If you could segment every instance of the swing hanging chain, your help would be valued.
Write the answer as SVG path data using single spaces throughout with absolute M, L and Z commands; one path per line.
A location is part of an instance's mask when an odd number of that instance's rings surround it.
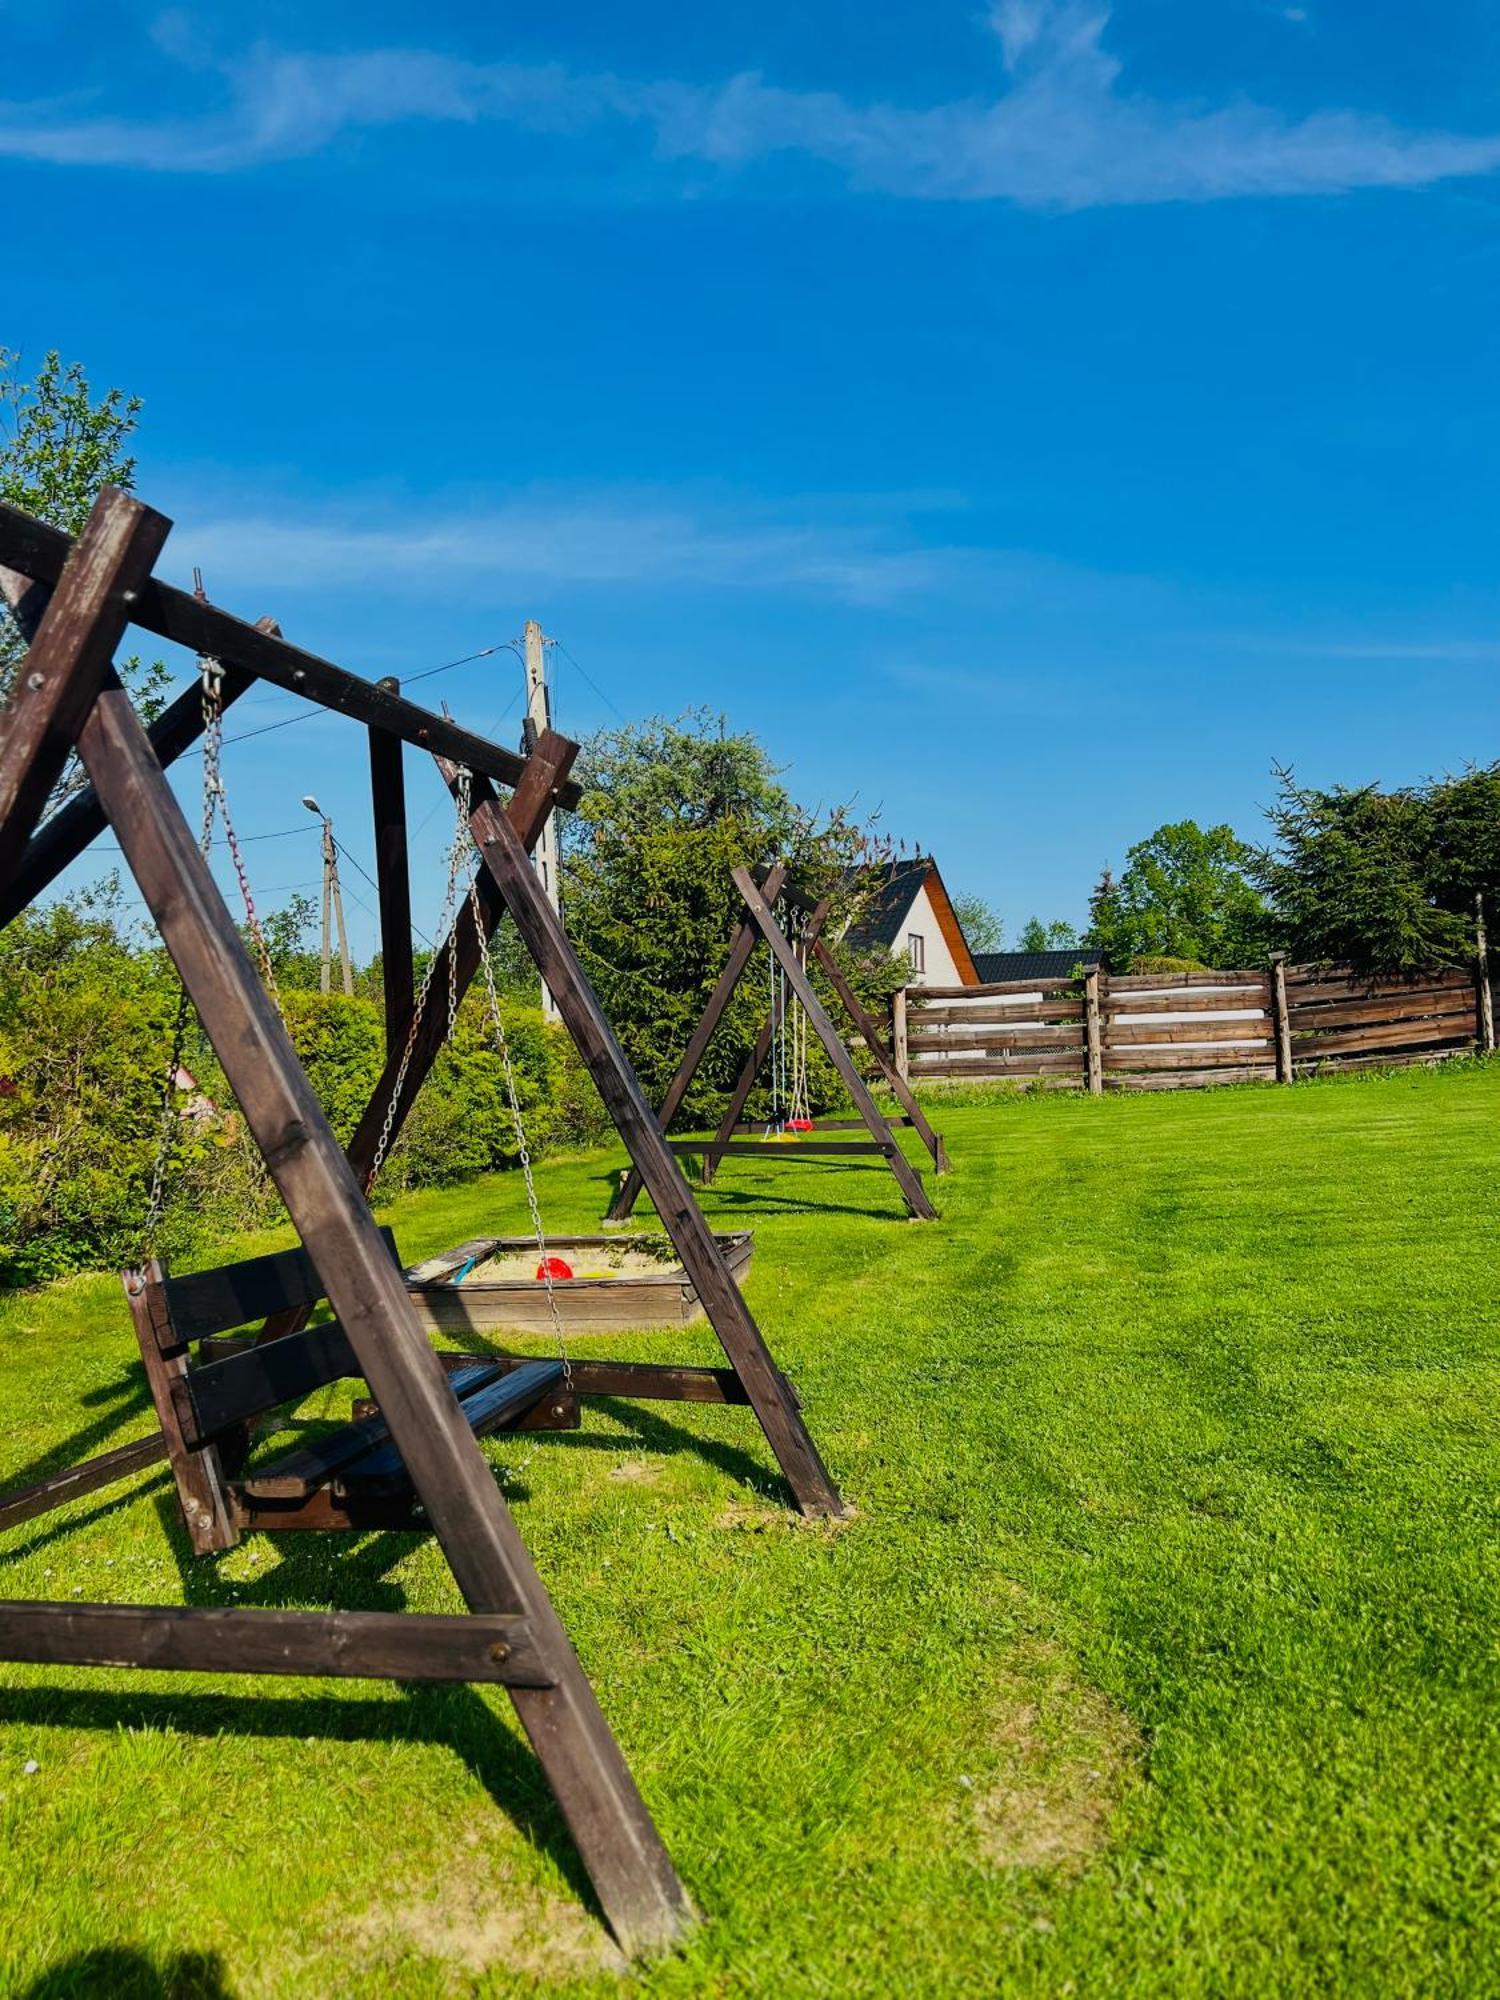
M 215 812 L 221 817 L 246 916 L 264 983 L 279 1013 L 284 1015 L 269 945 L 255 905 L 242 850 L 231 818 L 221 759 L 223 739 L 222 662 L 205 656 L 201 661 L 204 732 L 203 765 L 203 827 L 201 843 L 206 861 L 210 853 Z
M 570 1391 L 574 1374 L 555 1293 L 551 1258 L 545 1232 L 509 1042 L 497 988 L 492 953 L 486 948 L 481 951 L 481 966 L 496 1052 L 500 1055 L 506 1094 L 515 1140 L 550 1318 L 563 1369 L 563 1393 Z M 461 767 L 458 776 L 458 817 L 462 834 L 471 838 L 470 819 L 471 772 Z M 477 868 L 470 881 L 468 894 L 478 936 L 483 936 Z
M 266 942 L 256 912 L 240 848 L 231 823 L 222 774 L 222 663 L 207 656 L 200 658 L 201 696 L 204 741 L 199 850 L 206 865 L 210 861 L 216 813 L 222 814 L 253 939 L 257 946 L 263 974 L 280 1013 L 280 999 Z M 163 1081 L 156 1152 L 153 1161 L 143 1233 L 143 1259 L 154 1260 L 166 1203 L 166 1184 L 178 1133 L 176 1105 L 177 1080 L 183 1066 L 190 1006 L 186 990 L 179 982 L 170 1056 Z

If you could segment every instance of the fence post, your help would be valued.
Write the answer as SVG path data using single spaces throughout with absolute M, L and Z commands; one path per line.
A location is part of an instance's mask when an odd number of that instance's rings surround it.
M 1487 1052 L 1493 1052 L 1496 1047 L 1492 992 L 1489 977 L 1486 924 L 1482 892 L 1476 892 L 1476 979 L 1478 1002 L 1478 1024 L 1481 1047 Z
M 1100 967 L 1096 964 L 1086 969 L 1084 979 L 1086 1079 L 1088 1094 L 1101 1095 L 1103 1088 L 1101 1017 L 1100 994 Z
M 1276 1044 L 1276 1069 L 1278 1082 L 1288 1084 L 1293 1081 L 1293 1070 L 1290 1027 L 1285 970 L 1286 952 L 1274 952 L 1271 957 L 1270 985 L 1271 989 L 1273 1022 Z
M 909 1084 L 910 1080 L 909 1067 L 906 988 L 902 987 L 893 992 L 891 1000 L 892 1014 L 892 1045 L 894 1065 L 902 1081 Z

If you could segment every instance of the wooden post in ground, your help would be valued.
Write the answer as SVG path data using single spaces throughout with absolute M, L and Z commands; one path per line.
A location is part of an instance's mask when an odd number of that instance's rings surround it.
M 1097 1096 L 1103 1093 L 1102 1036 L 1100 991 L 1101 973 L 1100 966 L 1096 964 L 1087 968 L 1084 979 L 1085 1025 L 1085 1073 L 1088 1093 Z
M 1285 969 L 1286 954 L 1282 952 L 1272 953 L 1270 979 L 1273 1022 L 1276 1047 L 1276 1063 L 1277 1081 L 1284 1084 L 1292 1083 L 1294 1074 L 1291 1045 L 1291 1035 Z
M 899 1076 L 909 1085 L 910 1076 L 907 1011 L 907 989 L 901 986 L 892 994 L 892 1045 L 894 1065 Z
M 1475 900 L 1476 916 L 1476 977 L 1478 1004 L 1478 1025 L 1481 1048 L 1486 1052 L 1493 1052 L 1496 1047 L 1492 990 L 1489 977 L 1486 919 L 1482 892 L 1476 892 Z

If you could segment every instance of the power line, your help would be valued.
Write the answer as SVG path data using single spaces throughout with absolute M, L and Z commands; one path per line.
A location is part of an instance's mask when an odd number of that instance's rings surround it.
M 552 639 L 550 643 L 555 646 L 576 670 L 588 686 L 622 724 L 628 720 L 612 699 L 604 692 L 586 671 L 566 646 L 560 640 Z

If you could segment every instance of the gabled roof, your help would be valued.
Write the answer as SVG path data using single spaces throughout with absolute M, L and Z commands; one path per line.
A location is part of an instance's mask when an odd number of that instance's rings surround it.
M 1092 964 L 1094 955 L 1082 945 L 1068 948 L 1029 952 L 1024 951 L 975 953 L 974 962 L 980 983 L 989 984 L 1027 978 L 1067 978 L 1078 964 Z
M 850 870 L 847 879 L 850 886 L 859 892 L 859 909 L 847 932 L 846 940 L 855 950 L 894 949 L 901 934 L 905 918 L 927 880 L 931 862 L 926 856 L 889 862 L 868 864 Z
M 927 855 L 869 864 L 850 870 L 846 881 L 860 892 L 860 909 L 845 933 L 845 941 L 855 949 L 894 951 L 898 947 L 907 915 L 925 887 L 942 933 L 964 985 L 977 983 L 978 977 L 970 951 L 934 859 Z

